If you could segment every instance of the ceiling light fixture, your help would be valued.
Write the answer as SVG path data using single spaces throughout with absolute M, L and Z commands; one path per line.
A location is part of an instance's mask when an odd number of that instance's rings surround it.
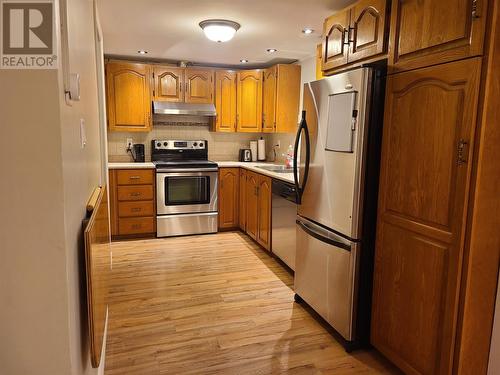
M 273 48 L 268 48 L 266 51 L 269 53 L 273 53 L 277 52 L 277 49 Z
M 240 63 L 246 63 L 249 61 L 246 59 L 242 59 L 241 58 Z
M 210 20 L 205 20 L 199 23 L 199 27 L 200 26 L 204 32 L 206 37 L 210 40 L 217 42 L 226 42 L 232 39 L 237 31 L 241 25 L 233 21 L 216 19 L 212 19 Z
M 314 31 L 314 29 L 310 28 L 305 28 L 302 30 L 302 34 L 303 33 L 307 35 L 312 34 Z
M 138 53 L 142 55 L 144 55 L 148 53 L 147 51 L 143 50 L 139 50 Z

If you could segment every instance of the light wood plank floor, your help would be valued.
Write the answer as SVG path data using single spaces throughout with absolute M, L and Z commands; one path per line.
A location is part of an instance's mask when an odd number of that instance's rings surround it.
M 105 375 L 191 374 L 394 374 L 398 372 L 374 352 L 364 351 L 349 355 L 308 311 L 293 301 L 293 278 L 280 264 L 243 234 L 235 231 L 209 235 L 112 243 L 113 260 Z

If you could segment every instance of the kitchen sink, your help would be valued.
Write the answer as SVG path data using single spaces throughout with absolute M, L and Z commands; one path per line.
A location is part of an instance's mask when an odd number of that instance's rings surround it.
M 257 168 L 273 172 L 278 173 L 293 173 L 293 168 L 287 168 L 286 166 L 282 165 L 271 165 L 267 166 L 257 166 Z

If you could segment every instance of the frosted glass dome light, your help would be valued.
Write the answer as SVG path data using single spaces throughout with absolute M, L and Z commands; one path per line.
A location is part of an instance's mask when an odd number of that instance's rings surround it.
M 210 40 L 217 42 L 226 42 L 232 39 L 237 31 L 240 27 L 240 24 L 232 21 L 224 20 L 206 20 L 199 23 L 199 25 L 203 30 L 206 37 Z

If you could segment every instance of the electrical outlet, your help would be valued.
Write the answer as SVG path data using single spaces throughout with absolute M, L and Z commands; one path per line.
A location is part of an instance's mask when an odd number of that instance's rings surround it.
M 132 148 L 133 144 L 133 139 L 131 138 L 127 138 L 126 141 L 126 149 L 128 150 Z

